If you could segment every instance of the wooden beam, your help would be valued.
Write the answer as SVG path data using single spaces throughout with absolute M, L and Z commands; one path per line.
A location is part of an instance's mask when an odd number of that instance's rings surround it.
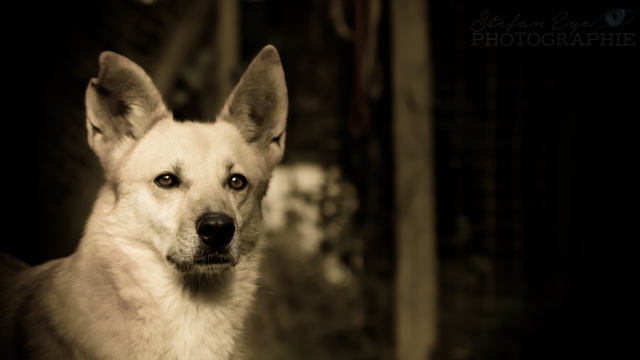
M 165 95 L 172 85 L 180 68 L 184 63 L 197 43 L 199 37 L 206 25 L 210 14 L 211 4 L 211 0 L 194 0 L 183 16 L 176 25 L 173 32 L 160 53 L 154 69 L 150 74 L 160 93 Z
M 391 15 L 392 80 L 393 92 L 393 133 L 395 159 L 396 273 L 396 358 L 400 360 L 421 360 L 430 359 L 436 340 L 437 322 L 437 280 L 433 151 L 432 82 L 426 0 L 389 0 Z
M 236 0 L 217 0 L 217 25 L 215 29 L 215 33 L 212 39 L 216 42 L 212 45 L 215 50 L 214 73 L 211 78 L 216 82 L 209 87 L 209 91 L 206 95 L 210 97 L 202 102 L 204 107 L 203 113 L 206 118 L 214 119 L 217 114 L 221 110 L 224 103 L 238 81 L 238 69 L 241 64 L 240 49 L 241 42 L 239 25 L 240 21 L 240 3 Z

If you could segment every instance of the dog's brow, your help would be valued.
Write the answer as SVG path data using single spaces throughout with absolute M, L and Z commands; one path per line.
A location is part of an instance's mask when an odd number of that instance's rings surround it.
M 173 174 L 180 176 L 183 166 L 182 162 L 179 160 L 175 163 L 173 164 L 172 169 Z
M 227 172 L 230 173 L 233 168 L 235 165 L 235 164 L 232 160 L 228 159 L 227 160 Z

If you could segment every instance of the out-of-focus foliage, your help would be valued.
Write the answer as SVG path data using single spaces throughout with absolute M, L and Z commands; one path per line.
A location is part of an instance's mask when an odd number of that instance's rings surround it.
M 362 299 L 362 249 L 361 238 L 351 223 L 353 214 L 357 209 L 357 195 L 354 187 L 344 180 L 338 166 L 324 168 L 315 164 L 304 163 L 280 166 L 276 171 L 264 204 L 266 253 L 263 265 L 263 274 L 253 318 L 248 326 L 251 337 L 250 345 L 255 359 L 353 359 L 362 349 L 364 317 Z

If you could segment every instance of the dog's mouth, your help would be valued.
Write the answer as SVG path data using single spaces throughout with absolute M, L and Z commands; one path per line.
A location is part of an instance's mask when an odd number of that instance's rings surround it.
M 213 270 L 237 265 L 233 257 L 227 254 L 223 254 L 211 252 L 212 253 L 203 254 L 187 260 L 177 259 L 170 255 L 166 256 L 167 261 L 174 266 L 177 270 L 182 272 L 201 271 L 209 269 Z
M 197 257 L 193 260 L 194 263 L 200 265 L 223 264 L 229 264 L 233 265 L 231 257 L 227 254 L 210 253 L 208 254 Z

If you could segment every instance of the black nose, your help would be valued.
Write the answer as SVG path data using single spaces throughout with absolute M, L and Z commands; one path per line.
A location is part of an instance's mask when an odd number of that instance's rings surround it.
M 197 232 L 202 242 L 211 248 L 219 248 L 228 244 L 232 239 L 235 229 L 233 219 L 224 214 L 218 213 L 206 213 L 199 218 L 196 224 Z

